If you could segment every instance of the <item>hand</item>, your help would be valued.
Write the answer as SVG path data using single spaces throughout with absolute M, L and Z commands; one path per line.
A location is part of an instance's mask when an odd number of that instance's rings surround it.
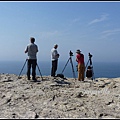
M 25 51 L 23 52 L 27 53 L 27 51 Z

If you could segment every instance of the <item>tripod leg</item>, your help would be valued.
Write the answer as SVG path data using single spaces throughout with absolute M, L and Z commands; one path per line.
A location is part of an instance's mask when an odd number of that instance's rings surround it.
M 63 73 L 70 59 L 71 58 L 69 58 L 66 64 L 65 65 L 65 66 L 62 71 L 62 73 Z
M 39 67 L 37 63 L 37 66 L 42 79 L 43 81 L 43 78 Z
M 70 61 L 72 66 L 73 76 L 75 79 L 76 81 L 76 78 L 73 65 L 71 57 L 70 56 Z
M 96 80 L 95 79 L 93 68 L 93 65 L 92 68 L 92 73 L 93 71 L 92 76 L 92 80 Z
M 22 68 L 17 80 L 18 80 L 20 76 L 25 65 L 27 61 L 27 58 Z
M 85 71 L 89 62 L 89 59 L 85 67 Z

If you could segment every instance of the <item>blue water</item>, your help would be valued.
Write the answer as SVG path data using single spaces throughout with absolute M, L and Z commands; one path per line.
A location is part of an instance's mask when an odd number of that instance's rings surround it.
M 99 62 L 95 62 L 91 65 L 93 65 L 93 70 L 95 79 L 96 78 L 102 77 L 113 78 L 120 77 L 120 63 L 109 63 Z M 19 74 L 22 75 L 26 74 L 27 66 L 27 62 L 24 67 L 24 65 L 25 61 L 4 61 L 2 62 L 1 60 L 0 65 L 0 72 L 1 74 L 4 73 L 14 74 L 19 75 Z M 74 77 L 73 73 L 76 73 L 75 74 L 77 78 L 77 71 L 76 67 L 77 63 L 75 61 L 73 64 L 73 69 L 71 64 L 70 62 L 66 63 L 66 61 L 64 62 L 60 62 L 59 60 L 58 67 L 56 74 L 57 72 L 57 74 L 62 73 L 62 70 L 64 75 L 64 76 L 70 78 L 74 78 Z M 36 71 L 37 75 L 41 75 L 40 74 L 41 71 L 42 76 L 49 76 L 51 71 L 51 61 L 49 62 L 40 62 L 42 61 L 38 62 L 38 65 L 40 69 L 40 72 L 39 71 L 37 66 Z M 63 70 L 64 68 L 64 72 Z

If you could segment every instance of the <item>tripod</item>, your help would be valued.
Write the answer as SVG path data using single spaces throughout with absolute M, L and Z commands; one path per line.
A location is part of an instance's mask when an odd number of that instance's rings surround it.
M 73 75 L 73 76 L 75 79 L 76 81 L 76 78 L 73 65 L 72 61 L 72 57 L 70 57 L 74 55 L 73 54 L 70 50 L 70 54 L 69 52 L 70 56 L 62 71 L 62 73 L 63 73 L 69 61 L 70 61 L 72 67 Z
M 94 79 L 95 80 L 93 68 L 92 62 L 91 58 L 92 56 L 89 52 L 89 59 L 85 67 L 85 69 L 86 69 L 89 62 L 90 62 L 90 64 L 92 71 L 92 81 Z
M 28 60 L 27 58 L 20 72 L 17 80 L 19 79 L 22 72 L 25 66 L 25 65 Z M 37 66 L 42 79 L 43 81 L 43 78 L 39 67 L 37 63 L 36 64 Z

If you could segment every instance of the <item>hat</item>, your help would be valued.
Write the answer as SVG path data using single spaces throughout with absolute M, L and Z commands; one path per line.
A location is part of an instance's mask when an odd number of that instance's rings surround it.
M 79 49 L 75 52 L 77 53 L 80 53 L 81 51 Z

